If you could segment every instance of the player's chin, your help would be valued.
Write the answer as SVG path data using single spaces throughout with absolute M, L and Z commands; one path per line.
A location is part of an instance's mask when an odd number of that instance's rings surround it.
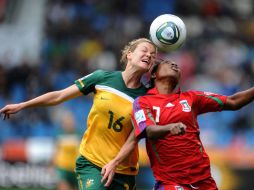
M 138 65 L 139 69 L 144 71 L 145 72 L 149 71 L 149 70 L 151 66 L 151 64 L 143 63 Z
M 168 74 L 168 75 L 177 79 L 181 78 L 180 77 L 180 72 L 177 70 L 170 70 Z

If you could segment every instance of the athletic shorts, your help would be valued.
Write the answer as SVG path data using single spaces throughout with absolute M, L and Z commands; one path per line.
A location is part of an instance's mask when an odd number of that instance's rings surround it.
M 101 168 L 95 165 L 82 156 L 79 156 L 76 162 L 76 173 L 78 181 L 79 186 L 79 190 L 136 190 L 136 187 L 135 176 L 129 175 L 118 174 L 116 173 L 112 182 L 110 186 L 108 187 L 104 187 L 104 185 L 101 181 L 102 177 L 101 172 Z
M 192 184 L 181 184 L 173 183 L 169 185 L 164 185 L 159 182 L 156 183 L 154 189 L 155 190 L 218 190 L 217 186 L 213 178 L 211 176 L 210 178 L 202 180 Z
M 58 168 L 56 169 L 57 177 L 58 181 L 65 181 L 73 187 L 78 187 L 78 185 L 76 175 L 74 171 L 71 171 L 60 168 Z

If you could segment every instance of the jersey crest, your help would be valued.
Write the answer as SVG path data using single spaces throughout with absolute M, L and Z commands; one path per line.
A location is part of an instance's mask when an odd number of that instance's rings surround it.
M 182 100 L 178 102 L 182 105 L 182 111 L 185 112 L 190 112 L 191 110 L 191 108 L 188 103 L 187 100 Z
M 184 188 L 180 186 L 175 186 L 175 190 L 184 190 Z

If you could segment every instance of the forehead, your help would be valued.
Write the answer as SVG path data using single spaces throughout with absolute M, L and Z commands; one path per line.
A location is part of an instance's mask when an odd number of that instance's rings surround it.
M 147 42 L 140 42 L 137 46 L 137 48 L 145 48 L 151 50 L 155 50 L 154 44 L 153 46 L 151 43 Z

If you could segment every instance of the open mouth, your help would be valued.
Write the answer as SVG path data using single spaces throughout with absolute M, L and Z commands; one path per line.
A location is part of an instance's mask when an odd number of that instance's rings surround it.
M 176 67 L 172 67 L 170 68 L 176 72 L 179 72 L 179 69 Z
M 148 65 L 149 65 L 149 61 L 147 60 L 142 60 L 142 62 L 147 64 Z
M 179 69 L 173 68 L 171 68 L 173 72 L 175 72 L 177 75 L 179 73 Z

